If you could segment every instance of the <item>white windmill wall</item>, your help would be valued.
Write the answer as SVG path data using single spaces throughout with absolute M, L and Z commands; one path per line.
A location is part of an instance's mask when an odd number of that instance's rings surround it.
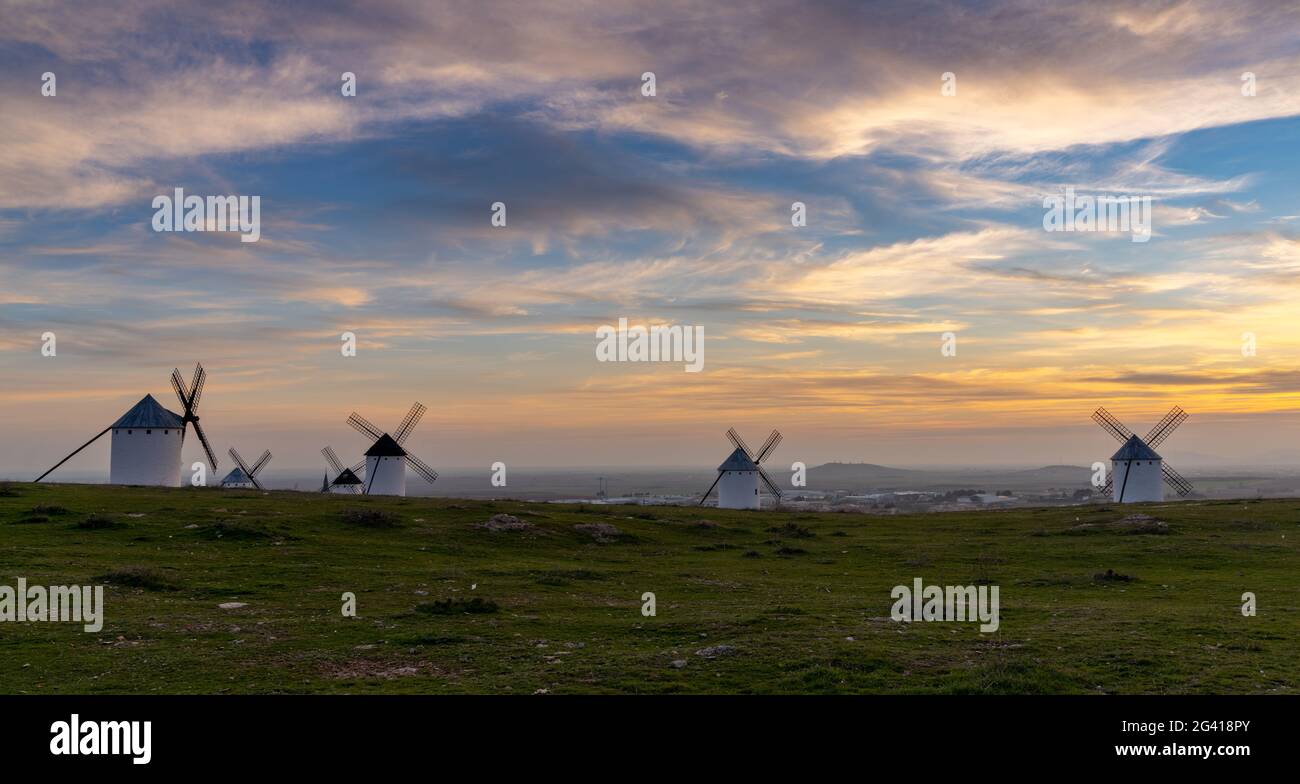
M 1112 465 L 1113 491 L 1113 501 L 1119 502 L 1122 490 L 1124 503 L 1163 501 L 1162 468 L 1162 460 L 1135 460 L 1131 461 L 1121 460 L 1113 460 Z
M 368 494 L 404 496 L 405 492 L 406 462 L 404 458 L 395 456 L 369 456 L 367 460 L 365 484 Z
M 181 470 L 182 428 L 118 428 L 113 430 L 111 441 L 110 472 L 110 484 L 145 485 L 179 487 Z
M 357 486 L 353 485 L 331 485 L 328 492 L 336 494 L 352 494 L 353 492 L 352 488 Z M 360 487 L 364 488 L 364 484 Z
M 228 481 L 230 482 L 223 481 L 221 486 L 224 488 L 243 488 L 252 489 L 254 486 L 251 481 Z
M 719 497 L 718 506 L 722 508 L 743 509 L 760 509 L 760 498 L 758 492 L 759 477 L 757 471 L 724 471 L 719 484 Z

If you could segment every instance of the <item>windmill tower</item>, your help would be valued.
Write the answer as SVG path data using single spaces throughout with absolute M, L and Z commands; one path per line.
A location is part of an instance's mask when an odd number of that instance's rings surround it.
M 271 452 L 267 449 L 251 468 L 245 463 L 237 451 L 232 447 L 227 451 L 237 466 L 221 481 L 221 488 L 254 488 L 260 490 L 265 489 L 257 479 L 258 474 L 272 458 Z
M 1105 409 L 1099 407 L 1091 416 L 1101 427 L 1123 444 L 1111 458 L 1112 468 L 1110 477 L 1101 491 L 1111 494 L 1115 503 L 1163 501 L 1162 480 L 1173 488 L 1181 498 L 1194 490 L 1191 484 L 1167 464 L 1154 448 L 1162 443 L 1189 416 L 1176 405 L 1152 429 L 1144 439 L 1137 436 Z
M 206 372 L 199 363 L 188 388 L 177 368 L 173 371 L 171 382 L 184 411 L 182 416 L 162 407 L 151 394 L 147 395 L 121 417 L 35 480 L 39 482 L 74 456 L 111 431 L 110 468 L 110 484 L 180 486 L 181 454 L 186 428 L 192 424 L 209 460 L 210 469 L 216 470 L 217 460 L 200 426 L 196 410 L 206 378 Z
M 760 480 L 778 505 L 782 494 L 780 490 L 762 468 L 760 463 L 769 456 L 783 438 L 775 429 L 757 453 L 753 452 L 733 428 L 727 431 L 727 436 L 735 447 L 732 453 L 718 468 L 718 477 L 700 500 L 701 506 L 714 488 L 718 486 L 718 508 L 757 509 L 761 508 L 759 489 Z
M 359 494 L 363 492 L 364 484 L 357 474 L 366 465 L 364 460 L 350 468 L 344 466 L 330 445 L 320 450 L 335 473 L 335 478 L 331 481 L 327 476 L 321 491 L 337 494 Z
M 391 437 L 353 411 L 347 423 L 374 442 L 366 452 L 366 480 L 364 493 L 368 494 L 404 496 L 406 485 L 405 469 L 407 465 L 431 485 L 439 475 L 426 464 L 406 451 L 403 444 L 423 415 L 427 408 L 416 401 Z

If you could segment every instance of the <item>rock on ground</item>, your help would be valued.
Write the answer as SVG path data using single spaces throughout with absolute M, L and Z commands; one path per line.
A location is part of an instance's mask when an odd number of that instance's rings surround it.
M 531 523 L 526 522 L 512 515 L 501 513 L 494 515 L 478 527 L 491 531 L 521 531 L 530 529 L 534 527 Z
M 695 652 L 698 657 L 709 659 L 725 656 L 734 655 L 739 652 L 731 645 L 721 644 L 700 649 Z
M 615 541 L 621 534 L 620 530 L 612 524 L 604 523 L 595 523 L 591 524 L 580 524 L 574 526 L 575 530 L 590 535 L 598 542 L 602 543 Z

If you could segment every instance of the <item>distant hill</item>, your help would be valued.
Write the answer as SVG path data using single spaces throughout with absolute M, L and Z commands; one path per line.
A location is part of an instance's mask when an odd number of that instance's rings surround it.
M 1030 469 L 991 468 L 987 469 L 904 469 L 868 463 L 829 463 L 808 469 L 808 488 L 815 490 L 919 489 L 947 490 L 970 487 L 990 490 L 1009 489 L 1014 491 L 1033 490 L 1048 488 L 1086 488 L 1089 484 L 1092 472 L 1085 466 L 1054 465 Z
M 930 472 L 897 468 L 867 463 L 828 463 L 809 469 L 808 480 L 810 489 L 836 489 L 857 487 L 863 485 L 908 485 L 926 481 Z

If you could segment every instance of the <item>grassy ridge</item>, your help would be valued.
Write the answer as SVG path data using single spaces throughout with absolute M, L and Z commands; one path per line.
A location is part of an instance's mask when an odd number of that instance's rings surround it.
M 604 507 L 454 500 L 341 497 L 301 493 L 15 484 L 0 490 L 0 585 L 108 583 L 103 632 L 88 635 L 78 624 L 0 623 L 0 693 L 205 693 L 396 692 L 419 693 L 907 692 L 1012 693 L 1297 693 L 1300 689 L 1295 641 L 1300 637 L 1300 500 L 1265 500 L 1017 510 L 890 517 L 658 507 Z M 892 622 L 890 588 L 918 577 L 935 584 L 991 583 L 1001 586 L 1001 630 L 980 635 L 976 624 Z M 1132 533 L 1109 524 L 1137 510 L 1167 522 L 1168 532 Z M 499 512 L 517 516 L 525 530 L 487 530 L 480 525 Z M 1240 615 L 1242 592 L 1258 595 L 1259 616 Z M 358 618 L 342 617 L 340 596 L 355 592 Z M 656 593 L 658 616 L 642 617 L 641 594 Z M 1136 579 L 1130 582 L 1095 579 L 1107 570 Z

